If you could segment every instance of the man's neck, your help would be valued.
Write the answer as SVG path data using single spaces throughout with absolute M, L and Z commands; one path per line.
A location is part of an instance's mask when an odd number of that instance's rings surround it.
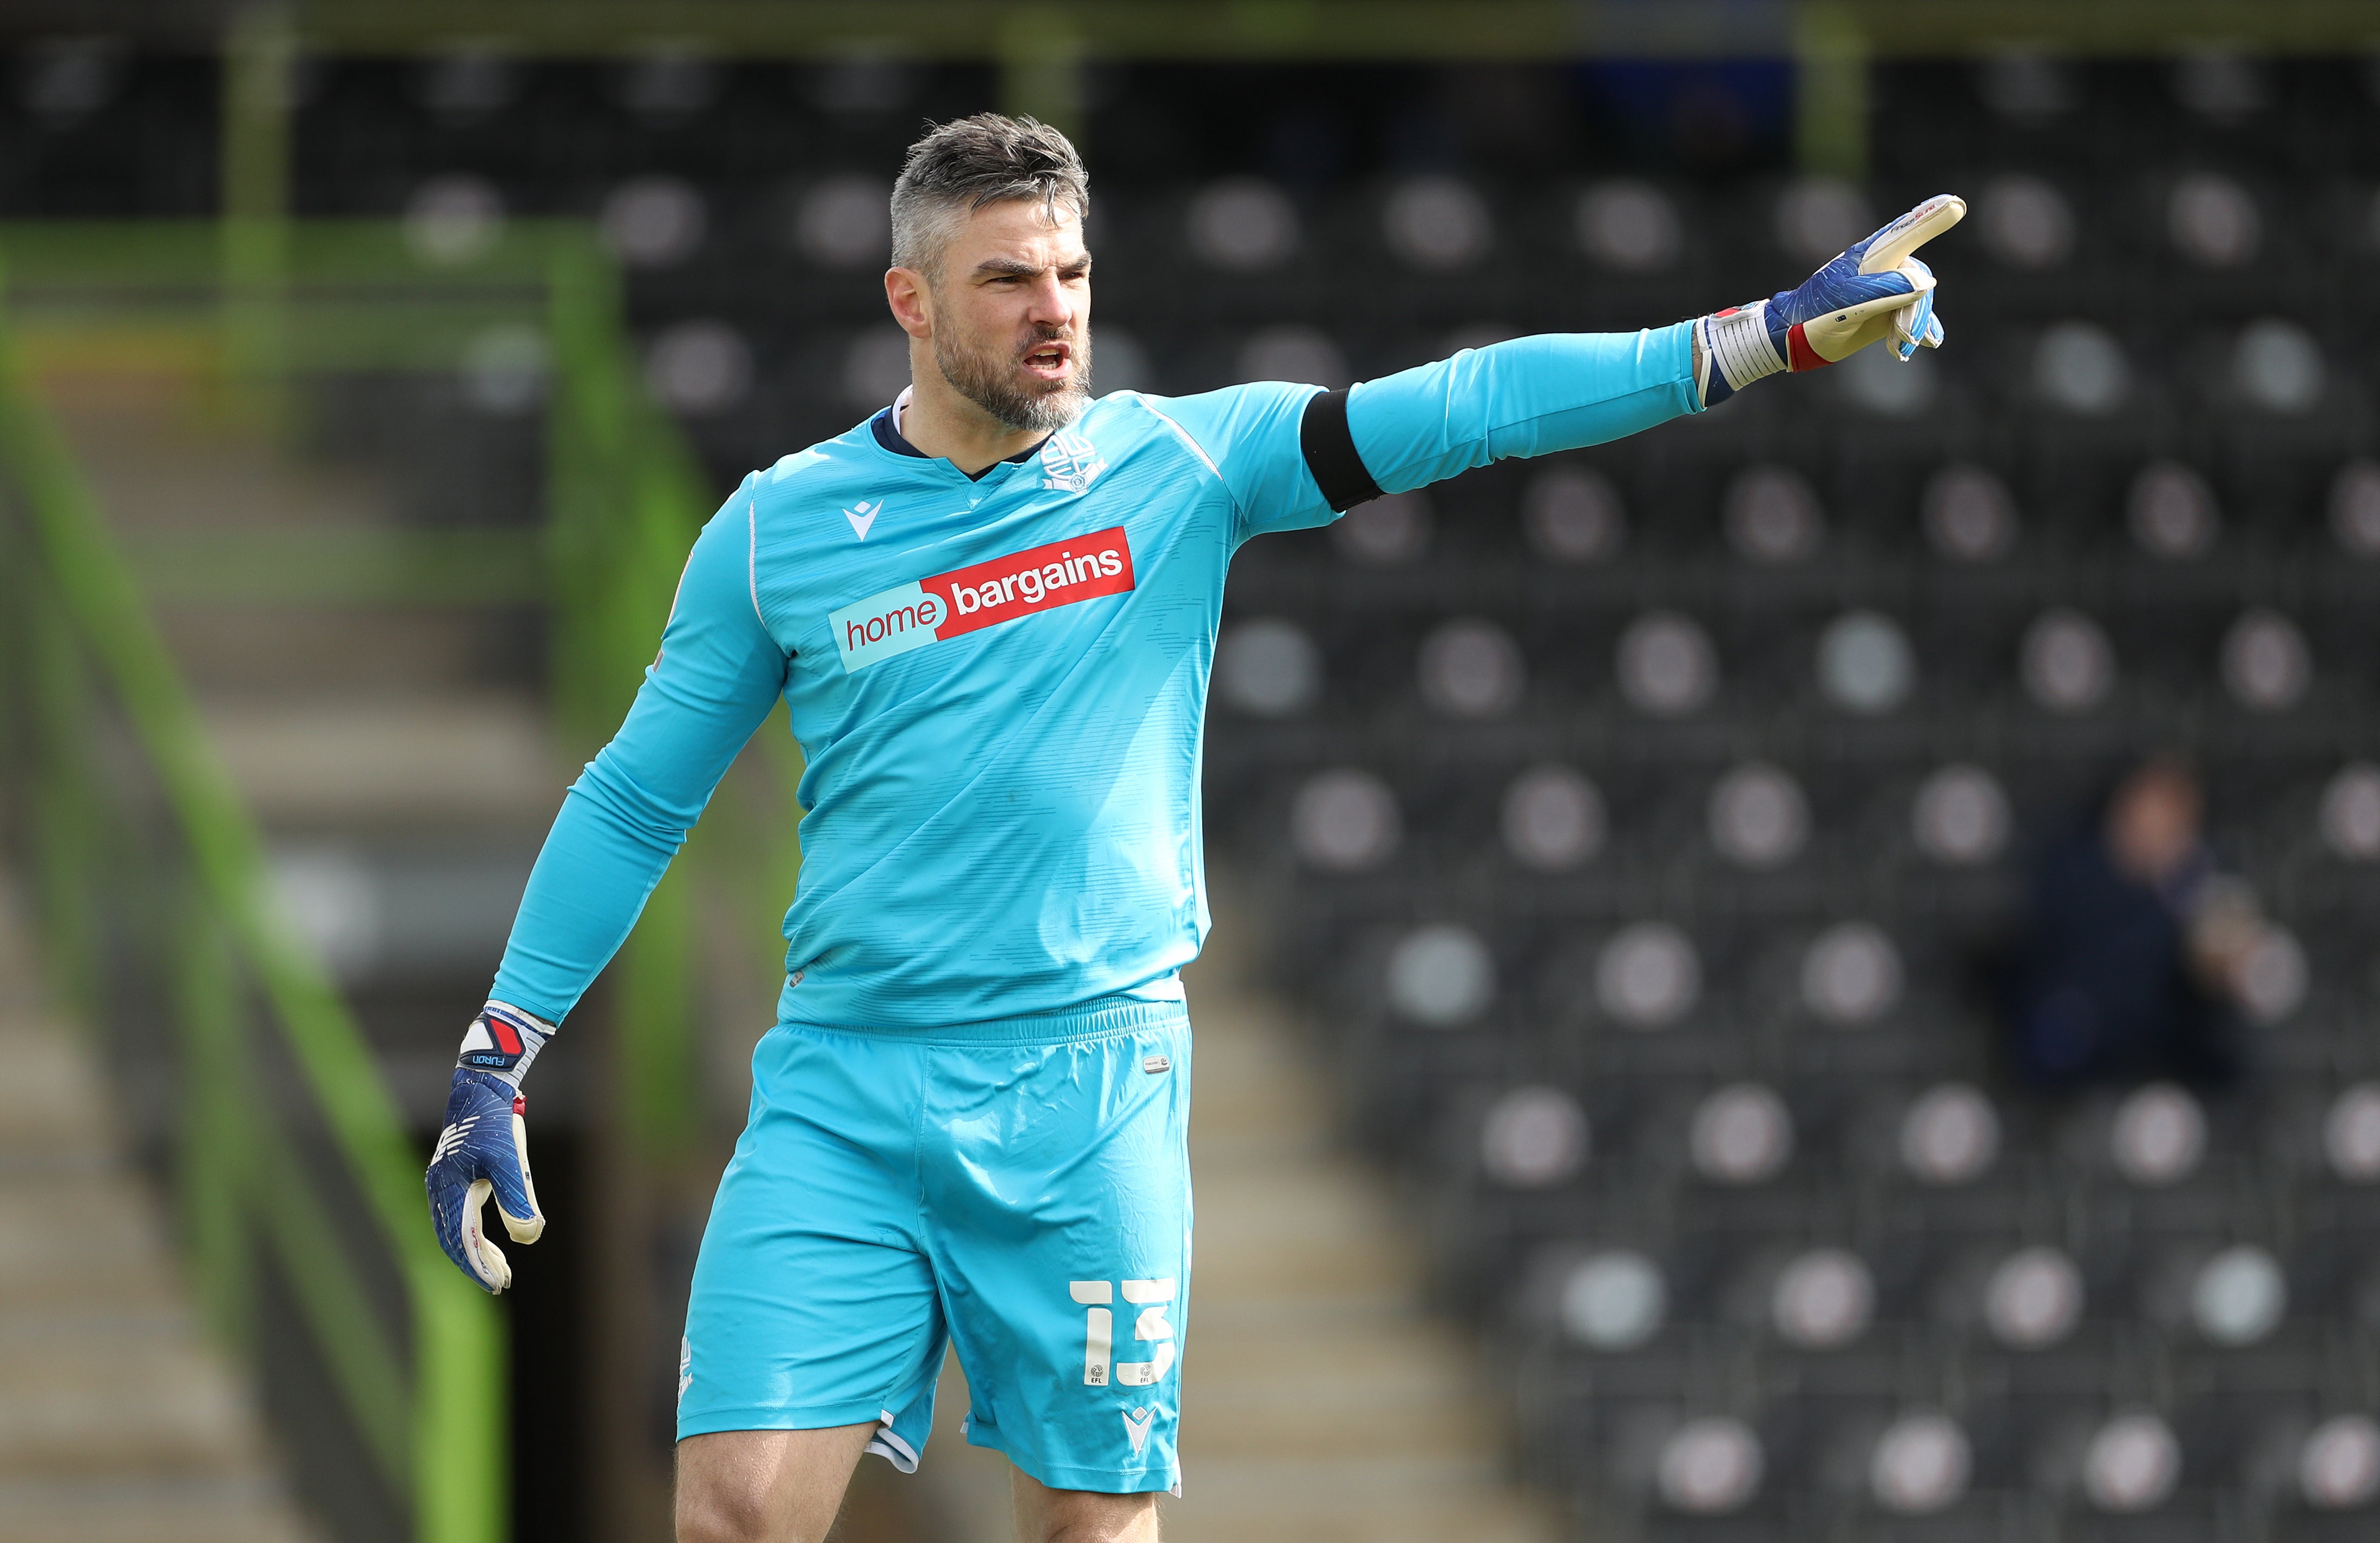
M 1011 429 L 950 387 L 940 376 L 921 373 L 895 404 L 893 427 L 897 434 L 928 457 L 946 458 L 969 477 L 1028 449 L 1047 437 L 1046 431 Z

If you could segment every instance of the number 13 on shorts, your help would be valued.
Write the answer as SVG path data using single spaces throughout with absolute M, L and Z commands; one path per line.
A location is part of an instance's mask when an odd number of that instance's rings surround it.
M 1176 1294 L 1176 1279 L 1124 1280 L 1120 1283 L 1123 1302 L 1140 1309 L 1132 1327 L 1135 1340 L 1156 1345 L 1149 1360 L 1112 1362 L 1114 1283 L 1107 1280 L 1069 1282 L 1072 1301 L 1086 1306 L 1085 1360 L 1084 1384 L 1090 1386 L 1145 1386 L 1156 1383 L 1172 1367 L 1176 1357 L 1175 1331 L 1166 1314 Z

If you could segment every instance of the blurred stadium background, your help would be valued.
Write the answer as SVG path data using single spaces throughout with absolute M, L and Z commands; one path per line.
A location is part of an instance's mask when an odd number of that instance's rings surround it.
M 1181 394 L 1259 377 L 1342 384 L 1497 336 L 1658 324 L 1773 291 L 1925 193 L 1962 192 L 1973 213 L 1934 249 L 1949 346 L 1902 369 L 1870 354 L 1604 450 L 1494 468 L 1247 549 L 1233 573 L 1206 759 L 1220 929 L 1199 977 L 1200 1306 L 1172 1537 L 1721 1540 L 2348 1540 L 2380 1522 L 2380 1066 L 2370 943 L 2380 885 L 2380 483 L 2369 367 L 2380 251 L 2380 16 L 2359 5 L 1242 0 L 1234 4 L 210 4 L 18 0 L 0 14 L 0 1538 L 623 1539 L 661 1536 L 684 1283 L 775 982 L 774 925 L 799 868 L 782 721 L 747 752 L 634 938 L 539 1074 L 536 1165 L 553 1227 L 492 1305 L 436 1254 L 418 1183 L 452 1059 L 561 789 L 633 693 L 692 531 L 733 481 L 889 401 L 906 368 L 880 295 L 889 179 L 922 122 L 1000 105 L 1077 133 L 1094 174 L 1099 384 Z M 2195 759 L 2216 855 L 2272 918 L 2242 994 L 2258 1072 L 2220 1097 L 2154 1084 L 2046 1100 L 2005 1075 L 1980 966 L 2019 931 L 2030 861 L 2126 759 L 2162 749 Z M 998 1475 L 964 1446 L 945 1425 L 916 1481 L 866 1470 L 844 1525 L 852 1539 L 1003 1537 Z

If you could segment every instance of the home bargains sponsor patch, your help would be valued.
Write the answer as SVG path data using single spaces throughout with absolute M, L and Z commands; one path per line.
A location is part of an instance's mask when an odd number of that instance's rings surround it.
M 1122 526 L 1016 553 L 898 587 L 832 612 L 829 620 L 847 674 L 937 641 L 1070 603 L 1134 589 L 1135 578 L 1128 541 Z

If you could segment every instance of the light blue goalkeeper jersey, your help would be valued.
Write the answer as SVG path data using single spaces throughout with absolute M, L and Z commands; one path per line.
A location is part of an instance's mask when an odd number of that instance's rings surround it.
M 493 989 L 495 997 L 559 1022 L 614 952 L 728 765 L 782 695 L 808 764 L 798 789 L 804 865 L 783 929 L 788 944 L 780 1021 L 888 1032 L 1085 1014 L 1130 1000 L 1172 1001 L 1207 931 L 1198 802 L 1202 722 L 1228 565 L 1238 545 L 1259 532 L 1318 526 L 1334 517 L 1300 434 L 1314 387 L 1265 383 L 1172 400 L 1123 391 L 1103 397 L 1029 456 L 969 478 L 947 460 L 924 458 L 874 420 L 747 477 L 695 542 L 655 661 L 619 734 L 575 783 L 537 862 Z M 1600 443 L 1697 408 L 1688 325 L 1646 333 L 1526 337 L 1355 386 L 1339 432 L 1381 491 L 1403 492 L 1493 460 Z

